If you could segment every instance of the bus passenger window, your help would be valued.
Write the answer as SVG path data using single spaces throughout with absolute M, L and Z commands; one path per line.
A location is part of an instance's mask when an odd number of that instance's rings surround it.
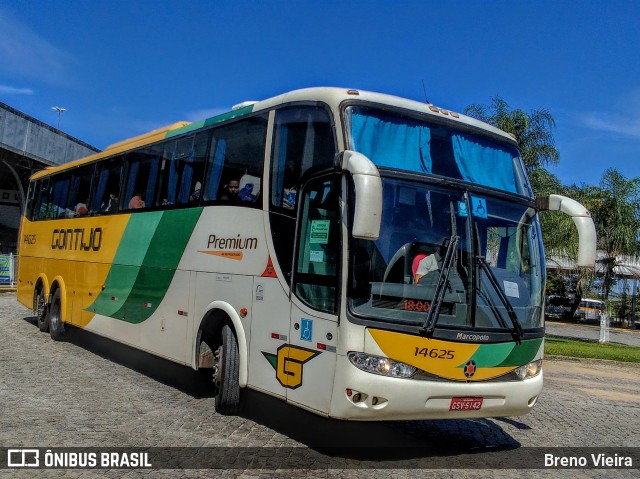
M 276 122 L 273 145 L 272 157 L 271 206 L 291 211 L 296 209 L 297 196 L 301 176 L 311 167 L 332 164 L 336 153 L 336 148 L 330 114 L 322 107 L 297 106 L 282 108 L 276 112 Z
M 157 150 L 150 148 L 147 148 L 133 152 L 127 155 L 126 175 L 124 183 L 124 198 L 123 209 L 137 209 L 154 206 L 156 187 L 159 172 L 160 160 Z
M 98 164 L 97 170 L 93 180 L 93 185 L 92 189 L 93 193 L 90 211 L 98 213 L 108 213 L 118 211 L 119 207 L 120 187 L 122 172 L 122 156 Z
M 238 205 L 249 206 L 261 206 L 260 199 L 265 150 L 267 119 L 266 115 L 261 115 L 240 120 L 230 124 L 217 127 L 211 130 L 211 147 L 207 165 L 207 169 L 204 188 L 204 202 L 232 202 Z
M 73 212 L 67 209 L 67 204 L 70 182 L 70 175 L 67 173 L 62 173 L 53 177 L 52 198 L 48 216 L 50 218 L 60 218 L 74 215 Z
M 95 164 L 81 167 L 75 170 L 71 182 L 71 186 L 69 195 L 68 208 L 71 212 L 71 216 L 84 216 L 88 214 L 89 210 L 90 200 L 89 202 L 91 185 L 95 169 Z

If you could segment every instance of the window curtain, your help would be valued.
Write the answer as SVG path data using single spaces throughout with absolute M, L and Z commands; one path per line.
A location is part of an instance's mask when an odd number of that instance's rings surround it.
M 430 130 L 426 125 L 412 124 L 409 119 L 399 124 L 388 119 L 378 118 L 367 115 L 361 115 L 355 112 L 351 116 L 352 130 L 354 149 L 370 158 L 377 166 L 398 168 L 410 171 L 424 173 L 432 173 L 432 160 L 430 154 Z
M 453 134 L 452 139 L 455 161 L 462 175 L 463 180 L 515 193 L 516 187 L 514 173 L 514 160 L 512 155 L 508 152 L 491 146 L 467 135 L 461 134 Z
M 217 199 L 217 195 L 223 168 L 227 143 L 225 139 L 220 139 L 215 142 L 215 151 L 212 163 L 210 166 L 210 170 L 205 190 L 205 200 L 213 200 Z
M 190 153 L 184 161 L 183 169 L 178 196 L 178 203 L 184 203 L 188 202 L 191 186 L 193 175 L 193 168 L 194 150 L 192 149 Z
M 160 158 L 155 159 L 151 160 L 150 171 L 148 185 L 145 197 L 145 204 L 148 206 L 152 206 L 154 201 L 154 197 L 156 181 L 158 176 L 160 164 Z
M 276 147 L 277 151 L 275 155 L 277 159 L 275 166 L 277 169 L 274 173 L 273 205 L 278 206 L 282 206 L 283 199 L 284 181 L 286 162 L 287 145 L 288 137 L 288 128 L 282 124 L 279 134 L 279 140 Z
M 129 203 L 133 196 L 136 192 L 134 190 L 137 176 L 140 164 L 139 161 L 135 161 L 130 164 L 130 166 L 127 183 L 125 192 L 125 196 L 124 208 L 127 208 Z
M 109 169 L 105 169 L 101 172 L 96 193 L 92 207 L 92 211 L 100 211 L 102 203 L 103 197 L 105 193 L 106 188 L 109 175 Z

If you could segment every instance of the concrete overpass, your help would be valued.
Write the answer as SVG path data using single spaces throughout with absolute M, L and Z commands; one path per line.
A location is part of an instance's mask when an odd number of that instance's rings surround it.
M 21 212 L 24 206 L 29 177 L 35 172 L 47 166 L 59 165 L 95 153 L 100 150 L 1 102 L 0 103 L 0 254 L 15 252 Z

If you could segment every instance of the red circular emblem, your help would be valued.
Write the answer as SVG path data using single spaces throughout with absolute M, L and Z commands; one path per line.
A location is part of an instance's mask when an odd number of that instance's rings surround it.
M 476 362 L 472 360 L 470 360 L 465 364 L 464 369 L 464 373 L 467 378 L 468 378 L 472 377 L 475 373 L 477 368 L 476 366 Z

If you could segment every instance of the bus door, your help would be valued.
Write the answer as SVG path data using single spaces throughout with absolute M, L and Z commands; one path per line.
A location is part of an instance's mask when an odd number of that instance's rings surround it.
M 291 292 L 291 310 L 288 357 L 283 372 L 287 377 L 286 394 L 287 400 L 324 413 L 328 413 L 333 385 L 336 355 L 340 283 L 341 233 L 339 194 L 340 190 L 340 177 L 335 175 L 311 180 L 303 187 L 300 199 Z

